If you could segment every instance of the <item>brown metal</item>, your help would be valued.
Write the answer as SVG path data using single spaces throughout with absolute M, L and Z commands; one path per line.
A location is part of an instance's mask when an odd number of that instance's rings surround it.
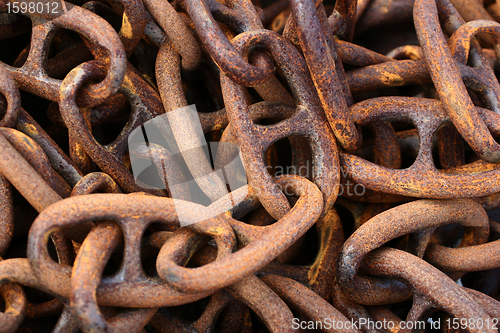
M 500 148 L 489 132 L 486 125 L 477 112 L 467 92 L 456 63 L 461 61 L 460 56 L 456 61 L 449 49 L 443 32 L 437 30 L 441 30 L 439 24 L 438 9 L 434 0 L 418 0 L 415 4 L 414 14 L 417 32 L 421 42 L 422 49 L 428 63 L 433 81 L 439 96 L 445 107 L 450 118 L 462 136 L 471 146 L 478 155 L 485 160 L 494 163 L 500 162 Z M 480 58 L 480 46 L 476 47 Z
M 248 107 L 244 101 L 244 92 L 242 87 L 236 85 L 223 75 L 222 80 L 223 93 L 226 99 L 226 107 L 230 123 L 235 127 L 235 133 L 250 184 L 259 190 L 259 198 L 263 205 L 275 219 L 281 218 L 290 207 L 283 193 L 278 189 L 265 169 L 262 157 L 262 153 L 273 143 L 284 137 L 295 135 L 306 136 L 315 143 L 311 146 L 313 153 L 314 174 L 313 178 L 323 192 L 325 212 L 330 208 L 336 197 L 335 185 L 338 180 L 337 153 L 334 149 L 335 141 L 324 115 L 321 111 L 318 98 L 312 89 L 312 83 L 307 71 L 305 62 L 291 45 L 277 35 L 264 31 L 243 33 L 233 41 L 241 53 L 251 45 L 263 45 L 271 52 L 274 59 L 286 75 L 297 103 L 297 110 L 292 117 L 273 126 L 268 127 L 255 125 L 248 113 Z M 321 162 L 314 158 L 321 156 Z
M 186 0 L 167 2 L 148 0 L 15 0 L 1 0 L 0 5 L 0 293 L 0 332 L 197 332 L 302 332 L 315 328 L 323 332 L 414 332 L 404 324 L 421 321 L 427 332 L 438 321 L 442 331 L 490 332 L 500 316 L 500 193 L 500 86 L 497 76 L 500 66 L 500 9 L 495 1 L 431 0 L 338 0 L 333 3 L 309 0 L 250 1 L 246 0 Z M 173 122 L 173 134 L 178 146 L 192 151 L 179 157 L 169 148 L 148 140 L 128 145 L 131 134 L 151 119 L 195 104 L 204 137 L 195 135 L 200 129 L 186 121 Z M 236 158 L 240 151 L 248 184 L 229 192 L 224 180 L 216 174 Z M 133 172 L 136 160 L 148 160 L 164 186 L 154 188 L 140 181 Z M 208 157 L 202 149 L 203 140 L 223 144 Z M 211 203 L 206 206 L 195 203 L 194 185 Z M 328 322 L 351 324 L 343 328 L 321 326 Z M 369 322 L 386 324 L 385 328 L 361 326 Z M 183 216 L 200 221 L 185 226 Z M 61 12 L 45 12 L 56 3 Z M 182 189 L 174 199 L 172 184 Z M 461 327 L 445 327 L 458 319 Z M 44 3 L 30 11 L 30 3 Z M 239 149 L 225 149 L 227 142 Z

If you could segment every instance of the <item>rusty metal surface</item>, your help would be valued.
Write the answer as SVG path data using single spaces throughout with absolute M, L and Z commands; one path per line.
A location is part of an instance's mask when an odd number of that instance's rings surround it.
M 500 86 L 500 7 L 496 1 L 456 0 L 334 0 L 216 0 L 157 1 L 153 0 L 0 0 L 0 332 L 199 332 L 496 332 L 500 326 Z M 148 138 L 147 123 L 168 115 L 172 132 L 159 131 L 164 141 L 174 140 L 179 151 Z M 134 173 L 137 160 L 152 164 L 146 171 L 156 177 L 154 186 Z M 200 124 L 174 116 L 194 103 Z M 244 171 L 235 171 L 229 166 L 240 156 Z M 238 188 L 231 187 L 230 176 L 247 180 Z M 144 141 L 130 141 L 141 129 Z M 195 201 L 201 192 L 206 204 Z

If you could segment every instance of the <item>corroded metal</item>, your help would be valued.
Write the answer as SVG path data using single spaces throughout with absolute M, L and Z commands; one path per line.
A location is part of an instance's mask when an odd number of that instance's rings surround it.
M 312 1 L 187 0 L 163 2 L 152 0 L 40 0 L 0 1 L 0 265 L 0 332 L 299 332 L 314 329 L 330 332 L 395 332 L 430 331 L 439 322 L 441 331 L 494 332 L 500 317 L 500 191 L 500 86 L 497 76 L 500 66 L 500 9 L 495 1 L 432 0 L 400 1 L 366 0 Z M 146 132 L 147 122 L 165 114 L 170 117 L 171 137 L 160 131 L 164 141 L 174 140 L 181 153 L 153 140 L 129 141 L 133 133 Z M 134 174 L 136 161 L 149 161 L 148 171 L 161 185 L 148 185 Z M 201 129 L 174 113 L 195 104 Z M 231 164 L 239 153 L 245 169 L 232 174 Z M 229 176 L 246 177 L 245 185 L 232 189 Z M 208 199 L 206 206 L 195 202 L 200 194 Z M 213 150 L 207 155 L 202 147 L 207 141 Z M 57 4 L 61 12 L 43 11 Z M 409 328 L 408 322 L 426 326 Z

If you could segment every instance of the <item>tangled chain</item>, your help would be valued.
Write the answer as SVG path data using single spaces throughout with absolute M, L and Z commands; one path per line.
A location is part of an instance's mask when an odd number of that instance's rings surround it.
M 500 215 L 500 112 L 500 4 L 491 0 L 342 0 L 332 1 L 292 0 L 182 0 L 173 2 L 150 0 L 0 0 L 0 295 L 0 332 L 294 332 L 315 330 L 329 332 L 415 332 L 439 327 L 441 331 L 496 332 L 500 324 L 500 223 L 495 221 Z M 173 133 L 179 146 L 195 148 L 178 156 L 164 146 L 145 140 L 132 148 L 128 139 L 148 121 L 195 103 L 202 129 L 208 141 L 238 145 L 248 184 L 228 192 L 220 178 L 204 177 L 234 160 L 236 152 L 219 148 L 212 161 L 202 152 L 193 124 L 178 122 Z M 192 179 L 211 204 L 193 203 L 187 189 L 184 200 L 174 198 L 166 174 L 175 174 L 181 183 Z M 134 159 L 150 160 L 164 187 L 145 186 L 132 172 Z M 200 222 L 181 226 L 179 211 Z M 407 325 L 423 321 L 425 327 Z M 205 219 L 213 211 L 224 212 Z

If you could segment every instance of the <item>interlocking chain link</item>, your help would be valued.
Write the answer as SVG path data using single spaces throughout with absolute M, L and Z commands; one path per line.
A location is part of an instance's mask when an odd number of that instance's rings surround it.
M 500 83 L 500 7 L 495 1 L 431 0 L 400 1 L 366 0 L 274 0 L 183 0 L 170 2 L 150 0 L 0 0 L 0 285 L 0 332 L 305 332 L 314 330 L 332 332 L 496 332 L 500 318 L 500 189 Z

